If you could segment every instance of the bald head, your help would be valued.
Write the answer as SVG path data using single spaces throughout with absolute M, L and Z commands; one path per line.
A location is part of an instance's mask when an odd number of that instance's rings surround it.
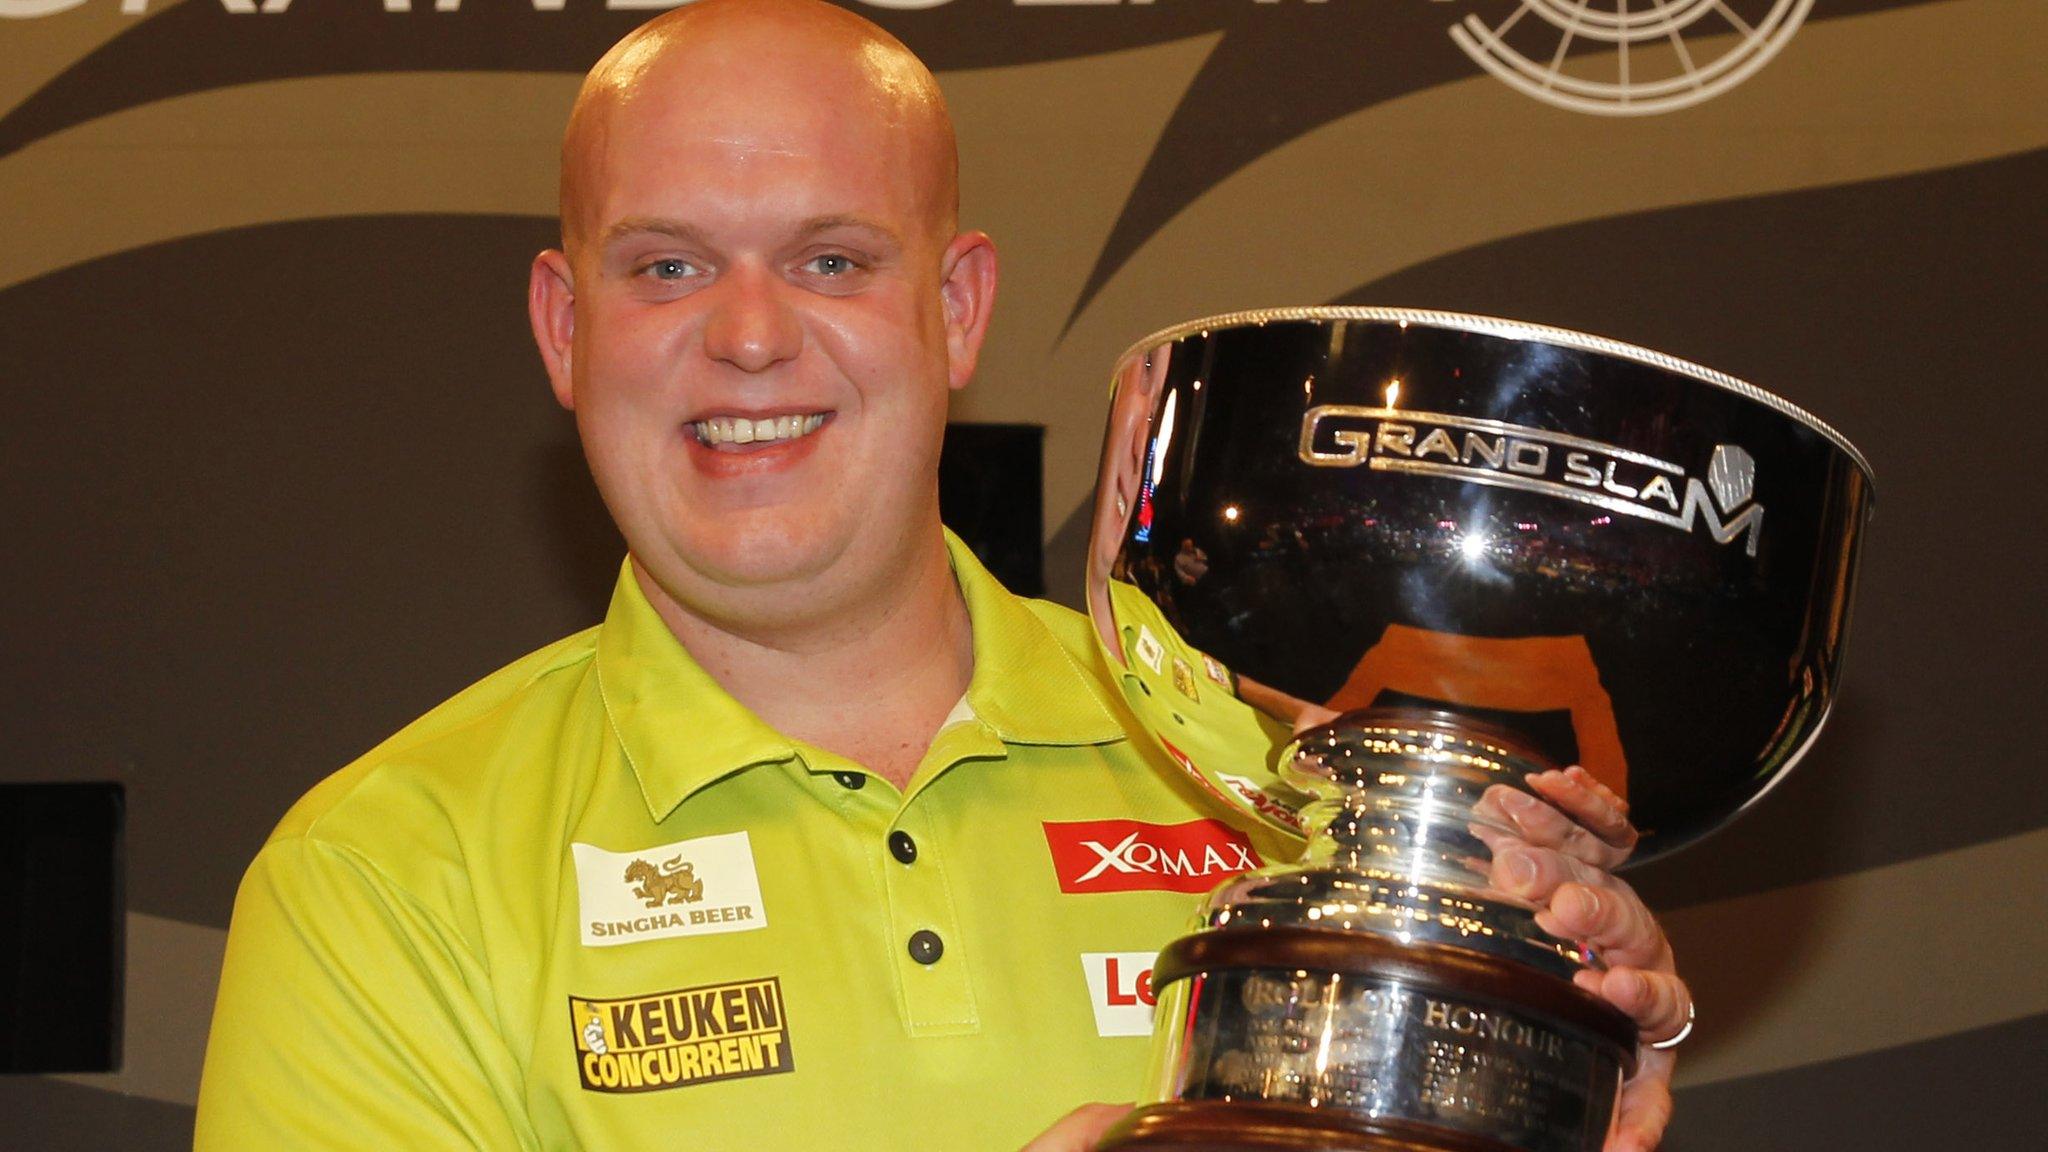
M 571 259 L 602 224 L 602 200 L 622 116 L 686 115 L 708 136 L 731 128 L 732 140 L 773 150 L 776 142 L 759 128 L 772 117 L 799 118 L 814 114 L 857 115 L 883 134 L 910 180 L 931 234 L 943 244 L 958 225 L 957 152 L 951 120 L 936 81 L 914 54 L 881 27 L 823 0 L 701 0 L 648 21 L 614 46 L 589 73 L 579 92 L 563 142 L 560 199 L 563 244 Z M 751 130 L 759 139 L 741 140 Z
M 932 76 L 902 45 L 865 21 L 816 0 L 704 0 L 651 21 L 609 52 L 585 82 L 564 141 L 563 247 L 538 253 L 529 272 L 528 313 L 557 400 L 572 410 L 598 487 L 629 545 L 644 588 L 676 635 L 746 637 L 751 650 L 808 651 L 956 596 L 937 506 L 937 468 L 950 395 L 972 379 L 996 293 L 995 246 L 980 232 L 956 233 L 955 152 L 949 120 Z

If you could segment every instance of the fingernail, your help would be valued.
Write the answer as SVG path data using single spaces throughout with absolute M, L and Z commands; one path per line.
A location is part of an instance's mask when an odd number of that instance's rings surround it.
M 1517 790 L 1509 789 L 1503 794 L 1502 803 L 1513 812 L 1529 812 L 1537 802 L 1532 796 Z
M 1590 920 L 1598 917 L 1601 906 L 1601 899 L 1597 892 L 1588 887 L 1580 887 L 1577 891 L 1577 896 L 1583 907 L 1582 912 L 1578 918 Z
M 1524 888 L 1533 884 L 1537 877 L 1538 868 L 1532 858 L 1522 854 L 1517 854 L 1509 858 L 1507 865 L 1507 874 L 1511 884 L 1518 888 Z

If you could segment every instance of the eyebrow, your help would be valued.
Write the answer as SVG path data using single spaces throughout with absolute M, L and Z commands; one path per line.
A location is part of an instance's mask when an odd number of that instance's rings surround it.
M 608 247 L 629 236 L 647 234 L 666 236 L 691 245 L 709 247 L 709 239 L 702 230 L 688 223 L 662 217 L 628 217 L 607 227 L 600 246 Z M 798 226 L 798 235 L 807 238 L 838 229 L 849 229 L 867 233 L 895 247 L 901 247 L 901 238 L 891 229 L 869 218 L 850 214 L 828 214 L 807 219 Z
M 901 246 L 901 239 L 893 230 L 875 221 L 861 216 L 846 214 L 834 214 L 809 218 L 799 227 L 799 234 L 806 237 L 838 229 L 848 229 L 866 232 L 897 246 Z
M 653 217 L 630 217 L 619 221 L 607 228 L 602 239 L 602 246 L 607 248 L 620 240 L 632 235 L 647 234 L 663 235 L 690 244 L 700 246 L 706 245 L 707 238 L 701 230 L 690 224 L 665 218 Z

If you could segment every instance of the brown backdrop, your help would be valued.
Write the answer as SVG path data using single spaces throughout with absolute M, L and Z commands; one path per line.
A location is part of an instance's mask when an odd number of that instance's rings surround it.
M 1840 710 L 1809 763 L 1731 831 L 1636 878 L 1667 916 L 1704 1011 L 1682 1069 L 1676 1149 L 2035 1147 L 2035 1084 L 2048 1076 L 2048 795 L 2039 761 L 2048 624 L 2038 606 L 2047 482 L 2038 471 L 2048 193 L 2048 7 L 2035 0 L 1689 0 L 1631 8 L 1699 19 L 1604 42 L 1558 29 L 1559 0 L 1102 3 L 944 0 L 922 10 L 861 3 L 939 68 L 963 134 L 966 216 L 1003 244 L 1006 280 L 990 356 L 955 419 L 1045 425 L 1048 585 L 1073 603 L 1108 366 L 1123 345 L 1166 323 L 1240 307 L 1337 301 L 1480 311 L 1585 329 L 1676 352 L 1778 390 L 1843 429 L 1877 465 L 1880 499 Z M 619 551 L 531 350 L 522 315 L 524 264 L 552 239 L 555 142 L 581 69 L 646 11 L 360 1 L 100 0 L 0 0 L 0 473 L 3 780 L 120 779 L 130 796 L 128 1063 L 117 1075 L 0 1078 L 10 1144 L 51 1149 L 185 1146 L 215 968 L 238 872 L 292 798 L 386 733 L 500 662 L 598 618 Z M 1507 28 L 1495 69 L 1530 61 L 1525 92 L 1496 77 L 1446 33 Z M 1679 75 L 1727 58 L 1725 83 Z

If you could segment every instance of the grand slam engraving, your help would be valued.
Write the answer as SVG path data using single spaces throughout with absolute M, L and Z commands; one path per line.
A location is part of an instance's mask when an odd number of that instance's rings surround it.
M 1480 418 L 1387 408 L 1322 404 L 1305 413 L 1299 444 L 1299 459 L 1317 467 L 1367 467 L 1373 470 L 1437 476 L 1554 496 L 1689 531 L 1701 528 L 1723 545 L 1743 537 L 1747 555 L 1755 557 L 1765 509 L 1752 501 L 1756 463 L 1742 447 L 1716 445 L 1704 477 L 1692 475 L 1675 463 L 1600 442 L 1546 430 Z

